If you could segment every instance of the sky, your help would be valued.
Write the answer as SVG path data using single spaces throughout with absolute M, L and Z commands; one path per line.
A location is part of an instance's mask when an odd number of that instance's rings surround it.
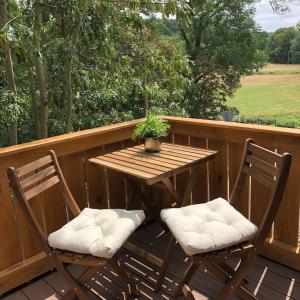
M 290 27 L 296 25 L 300 20 L 300 0 L 293 0 L 289 5 L 290 11 L 285 13 L 284 15 L 281 15 L 274 13 L 268 1 L 266 0 L 256 4 L 256 17 L 255 15 L 256 22 L 260 25 L 262 30 L 269 32 L 273 32 L 277 29 L 283 27 Z

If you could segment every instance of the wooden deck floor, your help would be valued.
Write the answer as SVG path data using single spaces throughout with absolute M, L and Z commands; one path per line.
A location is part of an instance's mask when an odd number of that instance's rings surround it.
M 261 300 L 271 300 L 296 299 L 300 300 L 300 272 L 293 270 L 261 257 L 259 257 L 250 271 L 247 277 L 249 286 Z M 163 290 L 158 295 L 153 295 L 153 291 L 156 281 L 158 270 L 150 264 L 136 256 L 125 250 L 121 251 L 121 262 L 135 279 L 142 294 L 141 300 L 151 299 L 160 300 L 174 299 L 172 295 L 178 282 L 187 266 L 188 262 L 184 254 L 178 246 L 174 252 L 173 258 L 169 268 L 168 274 L 163 286 Z M 33 281 L 6 295 L 2 300 L 23 300 L 60 299 L 68 287 L 64 281 L 57 272 L 51 272 Z M 108 267 L 104 267 L 99 274 L 87 284 L 94 294 L 91 293 L 91 299 L 98 299 L 95 294 L 101 295 L 101 299 L 122 299 L 121 293 L 124 285 L 113 271 Z M 165 234 L 160 236 L 161 230 L 158 225 L 153 224 L 135 233 L 131 240 L 145 249 L 154 254 L 161 256 L 166 246 L 168 235 Z M 202 299 L 213 298 L 222 286 L 208 275 L 199 271 L 194 277 L 191 282 L 191 286 L 195 289 L 206 295 Z M 79 276 L 84 268 L 77 266 L 70 266 L 71 271 L 75 274 Z M 184 299 L 180 297 L 176 299 Z

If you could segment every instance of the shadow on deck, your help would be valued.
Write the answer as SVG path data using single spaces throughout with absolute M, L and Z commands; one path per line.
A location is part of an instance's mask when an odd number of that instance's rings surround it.
M 247 276 L 249 289 L 254 290 L 259 299 L 266 300 L 300 299 L 300 272 L 288 268 L 259 256 Z M 172 295 L 189 262 L 178 245 L 174 252 L 167 276 L 164 282 L 162 291 L 156 295 L 152 295 L 155 285 L 159 270 L 144 260 L 134 255 L 126 250 L 122 250 L 120 258 L 121 262 L 135 279 L 142 294 L 139 299 L 143 300 L 148 299 L 155 299 L 159 300 L 174 299 Z M 62 278 L 57 272 L 51 272 L 23 286 L 4 297 L 3 300 L 21 300 L 60 299 L 64 292 L 69 288 Z M 98 299 L 97 295 L 102 299 L 123 299 L 122 295 L 123 283 L 109 266 L 105 266 L 98 275 L 88 282 L 88 286 L 94 294 L 91 293 L 91 299 Z M 160 235 L 161 229 L 159 225 L 153 224 L 136 232 L 131 239 L 131 241 L 149 251 L 149 252 L 161 257 L 168 241 L 168 234 Z M 222 286 L 207 274 L 199 271 L 194 277 L 191 282 L 192 287 L 204 294 L 200 299 L 213 299 Z M 71 265 L 70 269 L 73 273 L 79 276 L 84 269 L 80 266 Z M 183 297 L 178 297 L 177 299 L 183 299 Z

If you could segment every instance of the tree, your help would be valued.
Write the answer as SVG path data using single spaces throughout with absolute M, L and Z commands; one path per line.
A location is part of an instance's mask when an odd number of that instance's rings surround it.
M 250 5 L 253 1 L 242 1 L 238 0 L 220 1 L 204 0 L 206 1 L 182 1 L 177 7 L 177 12 L 176 16 L 179 28 L 184 39 L 192 70 L 192 83 L 189 87 L 186 94 L 186 100 L 189 114 L 194 117 L 216 118 L 222 110 L 227 109 L 225 104 L 227 97 L 231 97 L 239 86 L 240 76 L 250 74 L 261 62 L 261 57 L 258 56 L 258 49 L 257 40 L 255 34 L 258 30 L 253 19 L 254 10 Z
M 80 35 L 81 28 L 92 1 L 84 0 L 80 1 L 76 0 L 64 0 L 60 1 L 60 5 L 56 6 L 56 1 L 50 1 L 50 5 L 52 5 L 51 13 L 56 21 L 54 26 L 58 35 L 63 39 L 64 49 L 63 53 L 65 57 L 64 70 L 64 81 L 65 87 L 64 94 L 66 101 L 66 126 L 68 132 L 72 131 L 73 100 L 74 95 L 73 88 L 72 78 L 73 68 L 73 62 L 75 54 L 77 50 L 77 44 L 79 43 Z
M 292 41 L 291 42 L 291 50 L 292 62 L 296 64 L 298 63 L 299 65 L 300 61 L 300 22 L 299 22 L 296 27 L 296 32 Z
M 296 31 L 294 27 L 291 27 L 287 28 L 281 28 L 275 31 L 275 33 L 271 35 L 270 52 L 270 61 L 274 63 L 287 64 L 291 62 L 290 59 L 291 43 L 293 39 L 295 36 Z
M 214 118 L 225 108 L 226 98 L 232 95 L 238 86 L 240 77 L 263 65 L 265 59 L 263 38 L 259 35 L 253 19 L 252 0 L 239 1 L 235 0 L 222 1 L 206 0 L 167 0 L 123 1 L 61 0 L 57 6 L 57 1 L 27 0 L 9 0 L 7 10 L 7 25 L 0 31 L 1 37 L 8 37 L 12 70 L 17 94 L 8 85 L 9 79 L 7 70 L 0 67 L 0 105 L 6 105 L 0 116 L 0 143 L 6 145 L 7 132 L 5 118 L 17 122 L 20 142 L 76 130 L 108 124 L 143 116 L 147 107 L 155 108 L 159 113 Z M 164 19 L 154 20 L 151 16 L 157 12 L 162 12 Z M 8 57 L 2 47 L 0 53 L 0 60 Z M 272 0 L 275 8 L 282 1 Z M 176 16 L 176 20 L 165 18 L 171 14 Z
M 12 59 L 10 43 L 9 38 L 7 32 L 9 28 L 7 16 L 7 0 L 0 0 L 0 46 L 4 53 L 4 65 L 7 77 L 8 91 L 9 89 L 10 93 L 6 93 L 10 99 L 9 104 L 12 104 L 12 108 L 16 104 L 17 106 L 15 97 L 17 96 L 17 90 L 15 80 L 13 63 Z M 11 118 L 8 123 L 9 123 L 9 142 L 11 146 L 18 143 L 17 135 L 17 114 L 13 114 L 12 110 Z
M 117 8 L 103 8 L 98 13 L 99 15 L 94 14 L 87 18 L 82 28 L 81 42 L 78 53 L 81 69 L 78 73 L 78 78 L 74 77 L 78 92 L 74 106 L 74 116 L 73 125 L 75 129 L 110 123 L 145 116 L 145 105 L 156 108 L 160 113 L 169 114 L 180 114 L 184 113 L 183 99 L 184 95 L 184 85 L 186 85 L 187 77 L 182 75 L 189 72 L 188 61 L 183 52 L 177 50 L 172 41 L 161 40 L 159 34 L 147 26 L 147 22 L 138 15 L 131 12 L 124 13 Z

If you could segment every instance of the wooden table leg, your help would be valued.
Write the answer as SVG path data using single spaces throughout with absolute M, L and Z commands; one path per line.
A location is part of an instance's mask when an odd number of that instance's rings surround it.
M 152 205 L 151 200 L 149 196 L 141 187 L 141 183 L 138 182 L 129 177 L 126 177 L 127 181 L 131 186 L 134 194 L 136 194 L 139 192 L 142 196 L 143 194 L 143 198 L 142 202 L 153 216 L 157 215 L 158 213 L 154 206 Z M 135 195 L 131 195 L 131 199 L 133 196 Z
M 131 207 L 132 201 L 135 195 L 137 194 L 138 188 L 137 184 L 134 183 L 134 184 L 127 178 L 129 177 L 125 177 L 127 184 L 130 185 L 131 189 L 130 194 L 128 197 L 126 205 L 126 209 L 129 210 Z
M 200 166 L 192 168 L 195 170 L 192 174 L 189 179 L 185 190 L 183 196 L 182 196 L 176 191 L 169 178 L 161 180 L 171 195 L 175 198 L 176 202 L 176 206 L 179 207 L 186 205 L 189 197 L 193 188 L 198 177 L 198 170 L 200 170 Z M 165 255 L 163 265 L 160 272 L 156 288 L 155 287 L 155 292 L 158 292 L 161 287 L 164 277 L 166 273 L 171 256 L 172 250 L 174 246 L 175 242 L 175 238 L 172 236 L 169 242 Z M 192 263 L 189 267 L 185 274 L 183 279 L 180 283 L 177 292 L 181 292 L 182 289 L 186 282 L 188 282 L 193 275 L 196 271 L 198 267 Z
M 184 194 L 182 198 L 182 201 L 180 206 L 190 205 L 191 204 L 189 200 L 188 202 L 188 199 L 193 189 L 197 179 L 199 178 L 200 166 L 195 166 L 197 167 L 192 168 L 193 171 L 187 183 L 187 185 L 185 189 Z
M 160 272 L 155 290 L 155 294 L 161 289 L 162 283 L 166 273 L 170 261 L 173 248 L 176 241 L 172 235 L 168 244 L 163 260 L 161 260 L 153 255 L 148 254 L 146 255 L 145 251 L 131 244 L 130 247 L 125 247 L 139 256 L 143 255 L 146 259 L 151 257 L 152 263 L 158 259 L 159 263 L 155 265 L 160 265 Z M 192 190 L 198 177 L 198 172 L 199 167 L 194 167 L 195 171 L 190 177 L 185 190 L 183 196 L 180 195 L 173 185 L 169 178 L 166 178 L 161 180 L 165 188 L 175 200 L 176 204 L 172 207 L 179 207 L 183 205 L 188 204 L 187 201 Z M 139 190 L 143 196 L 143 202 L 155 219 L 157 219 L 159 213 L 152 204 L 149 195 L 138 185 L 140 184 L 129 178 L 127 179 L 132 185 L 136 187 L 136 191 Z M 188 269 L 185 275 L 183 280 L 180 285 L 180 291 L 185 283 L 190 280 L 191 277 L 198 268 L 194 263 Z M 158 220 L 161 225 L 166 228 L 165 224 Z
M 162 182 L 164 186 L 170 194 L 175 199 L 176 203 L 176 205 L 172 205 L 172 207 L 176 207 L 180 206 L 181 203 L 183 198 L 182 197 L 178 192 L 179 191 L 175 190 L 173 185 L 170 179 L 168 178 L 164 178 L 166 179 L 162 179 Z

